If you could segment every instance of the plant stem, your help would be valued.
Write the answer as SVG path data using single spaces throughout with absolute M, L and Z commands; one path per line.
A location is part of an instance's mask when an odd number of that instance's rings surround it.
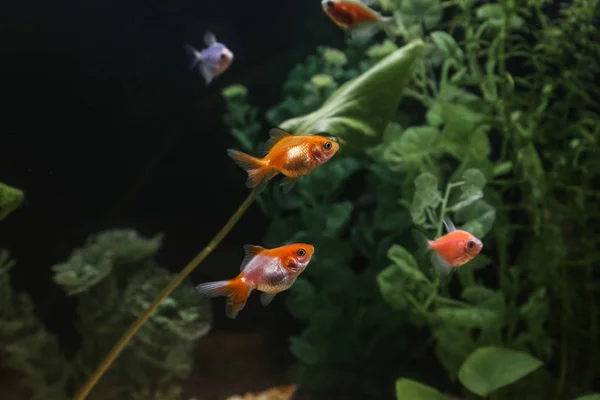
M 220 243 L 231 230 L 239 220 L 256 198 L 255 192 L 253 189 L 246 199 L 205 248 L 198 253 L 172 281 L 167 286 L 148 308 L 128 329 L 114 346 L 109 353 L 81 389 L 73 400 L 84 400 L 89 393 L 105 372 L 136 333 L 155 310 L 183 281 Z

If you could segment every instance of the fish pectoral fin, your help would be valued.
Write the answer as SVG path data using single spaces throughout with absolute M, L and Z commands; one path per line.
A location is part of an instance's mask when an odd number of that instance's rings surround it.
M 267 141 L 264 146 L 264 153 L 265 155 L 272 149 L 275 144 L 286 137 L 291 136 L 293 136 L 291 134 L 279 128 L 272 128 L 269 132 L 270 137 Z
M 216 38 L 214 34 L 211 32 L 209 31 L 204 34 L 204 38 L 203 38 L 206 45 L 209 46 L 215 43 L 216 43 Z
M 287 177 L 287 176 L 283 178 L 280 184 L 280 187 L 281 185 L 283 189 L 281 190 L 285 193 L 288 193 L 293 187 L 298 178 Z
M 263 306 L 265 306 L 269 305 L 275 296 L 276 294 L 262 292 L 260 296 L 260 301 Z
M 245 256 L 242 262 L 240 267 L 240 271 L 242 271 L 246 268 L 248 264 L 255 256 L 259 254 L 263 251 L 265 250 L 265 248 L 260 246 L 247 244 L 243 246 L 245 252 Z

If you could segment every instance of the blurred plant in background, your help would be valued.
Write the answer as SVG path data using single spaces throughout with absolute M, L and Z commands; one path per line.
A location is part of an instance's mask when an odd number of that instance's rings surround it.
M 62 352 L 56 337 L 46 329 L 41 321 L 36 317 L 34 307 L 28 295 L 13 292 L 8 272 L 15 264 L 7 250 L 0 251 L 0 364 L 18 372 L 23 376 L 22 384 L 30 390 L 32 399 L 67 399 L 72 397 L 74 388 L 79 387 L 119 338 L 122 332 L 144 311 L 172 277 L 169 271 L 159 266 L 153 258 L 160 248 L 162 239 L 160 235 L 147 239 L 128 229 L 114 229 L 89 237 L 84 247 L 75 250 L 66 262 L 53 267 L 55 282 L 61 286 L 69 296 L 78 296 L 76 325 L 81 335 L 81 345 L 73 359 L 68 359 Z M 149 399 L 162 400 L 179 398 L 181 388 L 178 381 L 186 378 L 191 371 L 193 349 L 198 340 L 209 331 L 211 323 L 210 308 L 206 299 L 199 297 L 190 283 L 186 282 L 161 304 L 98 385 L 97 389 L 89 395 L 89 399 Z
M 388 394 L 396 377 L 398 400 L 417 392 L 425 399 L 443 398 L 437 390 L 492 395 L 497 399 L 563 399 L 589 392 L 599 380 L 598 274 L 594 269 L 600 259 L 600 243 L 593 227 L 600 215 L 599 150 L 600 91 L 595 83 L 600 74 L 599 15 L 598 1 L 573 0 L 555 14 L 552 2 L 544 0 L 506 1 L 378 0 L 382 9 L 397 16 L 399 35 L 403 41 L 424 40 L 425 57 L 396 75 L 401 81 L 407 73 L 410 80 L 401 103 L 387 122 L 379 146 L 364 140 L 356 151 L 341 155 L 299 181 L 293 191 L 284 197 L 275 180 L 258 200 L 265 214 L 272 220 L 263 243 L 268 247 L 299 240 L 313 243 L 318 250 L 310 267 L 291 289 L 286 301 L 291 314 L 306 324 L 301 336 L 291 338 L 291 350 L 299 360 L 298 382 L 302 388 L 325 391 L 343 388 L 347 397 Z M 378 85 L 365 86 L 359 96 L 343 82 L 368 75 L 378 61 L 398 52 L 398 45 L 387 39 L 369 46 L 350 41 L 344 50 L 321 47 L 293 70 L 284 86 L 285 100 L 264 113 L 269 123 L 305 135 L 307 123 L 334 102 L 355 102 L 371 108 L 373 98 L 386 96 Z M 427 259 L 416 260 L 417 247 L 408 231 L 414 224 L 434 238 L 442 234 L 442 219 L 446 215 L 484 241 L 484 252 L 447 280 L 430 273 Z M 240 143 L 253 142 L 244 149 L 257 155 L 267 138 L 259 136 L 258 112 L 247 105 L 247 92 L 242 86 L 224 90 L 230 116 L 252 109 L 252 119 L 225 120 Z M 429 366 L 417 367 L 432 350 L 448 377 L 444 381 L 433 377 Z M 363 121 L 365 136 L 372 127 L 367 117 L 350 114 L 355 137 Z M 341 140 L 359 140 L 330 122 L 324 126 L 344 135 Z

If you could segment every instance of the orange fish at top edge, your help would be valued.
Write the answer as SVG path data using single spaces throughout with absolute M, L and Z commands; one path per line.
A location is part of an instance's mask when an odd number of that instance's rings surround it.
M 264 307 L 271 302 L 276 294 L 289 289 L 307 266 L 314 253 L 314 246 L 304 243 L 296 243 L 269 249 L 254 245 L 244 245 L 245 256 L 240 267 L 241 272 L 233 279 L 204 283 L 197 285 L 196 289 L 199 293 L 207 297 L 226 296 L 226 316 L 234 319 L 244 307 L 252 291 L 257 290 L 262 292 L 260 300 Z
M 443 222 L 447 230 L 446 234 L 434 240 L 429 240 L 421 233 L 417 231 L 413 231 L 414 236 L 419 242 L 426 243 L 426 249 L 430 249 L 434 251 L 436 255 L 436 264 L 438 272 L 445 274 L 449 273 L 452 268 L 460 267 L 470 261 L 478 255 L 483 247 L 482 241 L 467 231 L 456 229 L 453 223 L 448 217 L 444 217 Z
M 339 27 L 348 32 L 351 37 L 361 37 L 366 39 L 376 33 L 379 29 L 383 29 L 388 35 L 393 37 L 389 29 L 395 21 L 394 17 L 385 17 L 370 8 L 360 0 L 322 0 L 321 4 L 324 11 L 329 18 Z
M 287 132 L 274 127 L 270 132 L 270 137 L 265 146 L 265 154 L 263 158 L 257 158 L 236 150 L 228 149 L 227 153 L 236 163 L 248 173 L 246 187 L 254 189 L 257 195 L 264 190 L 266 183 L 276 175 L 280 173 L 286 176 L 281 182 L 284 192 L 288 192 L 299 177 L 309 174 L 312 170 L 328 161 L 339 149 L 339 144 L 330 138 L 317 135 L 292 135 Z

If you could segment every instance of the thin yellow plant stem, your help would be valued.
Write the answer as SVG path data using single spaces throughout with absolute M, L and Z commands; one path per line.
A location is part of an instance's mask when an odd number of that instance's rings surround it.
M 256 197 L 254 189 L 242 204 L 204 249 L 199 252 L 185 267 L 168 285 L 141 316 L 133 323 L 111 350 L 103 361 L 74 398 L 74 400 L 84 400 L 89 393 L 131 339 L 159 305 L 163 301 L 173 292 L 194 269 L 212 252 L 236 224 L 252 203 Z

